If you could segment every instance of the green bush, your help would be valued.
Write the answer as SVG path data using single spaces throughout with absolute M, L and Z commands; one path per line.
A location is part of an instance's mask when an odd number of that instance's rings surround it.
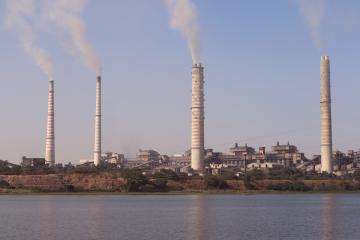
M 122 176 L 125 178 L 126 182 L 125 187 L 125 191 L 130 192 L 140 192 L 148 182 L 147 178 L 143 175 L 141 170 L 132 170 L 128 169 L 123 171 Z
M 179 180 L 179 177 L 174 171 L 166 169 L 161 169 L 160 172 L 155 173 L 153 176 L 155 179 L 159 179 L 174 180 Z
M 76 189 L 74 188 L 76 187 L 71 184 L 64 184 L 64 190 L 67 192 L 75 192 Z
M 301 192 L 313 190 L 311 188 L 307 186 L 302 182 L 284 182 L 286 183 L 270 184 L 266 187 L 268 189 L 266 190 L 284 191 L 296 191 Z
M 5 189 L 7 189 L 11 187 L 9 183 L 8 182 L 4 180 L 0 180 L 0 188 Z
M 205 178 L 205 184 L 206 188 L 210 188 L 225 189 L 229 188 L 229 186 L 225 180 L 223 178 L 214 176 L 210 176 Z
M 257 190 L 257 188 L 251 181 L 252 177 L 249 175 L 245 175 L 244 180 L 244 184 L 246 189 L 251 190 Z

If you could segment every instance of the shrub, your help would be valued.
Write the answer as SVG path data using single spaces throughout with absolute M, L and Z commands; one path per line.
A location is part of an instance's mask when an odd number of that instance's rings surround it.
M 75 192 L 75 187 L 73 185 L 69 184 L 64 184 L 64 190 L 67 192 Z
M 7 189 L 11 187 L 9 183 L 8 182 L 4 180 L 0 180 L 0 188 Z
M 226 181 L 223 178 L 212 176 L 205 178 L 205 184 L 206 188 L 210 188 L 225 189 L 229 188 L 229 186 Z
M 166 169 L 161 169 L 160 172 L 155 173 L 153 176 L 155 179 L 159 179 L 174 180 L 178 180 L 179 178 L 179 177 L 174 171 Z
M 156 190 L 156 191 L 165 192 L 163 191 L 168 191 L 167 184 L 167 180 L 165 179 L 155 179 L 155 180 L 153 184 Z
M 269 190 L 282 191 L 298 191 L 300 192 L 309 191 L 312 189 L 306 185 L 302 182 L 284 182 L 286 183 L 270 184 L 266 186 L 268 187 L 265 187 Z
M 137 192 L 141 191 L 148 182 L 147 178 L 144 176 L 140 170 L 125 170 L 122 174 L 126 181 L 125 187 L 125 191 L 130 192 Z
M 257 187 L 253 184 L 252 184 L 251 180 L 251 176 L 249 175 L 245 175 L 244 180 L 244 184 L 246 189 L 251 190 L 257 190 Z

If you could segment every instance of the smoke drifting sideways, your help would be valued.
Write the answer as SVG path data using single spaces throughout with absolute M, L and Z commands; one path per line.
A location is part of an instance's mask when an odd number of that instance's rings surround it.
M 324 40 L 321 35 L 321 26 L 324 18 L 326 7 L 326 0 L 293 0 L 297 5 L 301 14 L 302 15 L 309 30 L 312 38 L 316 47 L 321 51 L 325 51 L 325 47 Z
M 33 0 L 7 0 L 6 4 L 7 8 L 4 22 L 4 26 L 6 30 L 11 30 L 15 32 L 18 36 L 21 45 L 26 53 L 31 57 L 34 62 L 49 79 L 53 79 L 53 65 L 50 59 L 49 55 L 45 49 L 40 47 L 36 45 L 37 40 L 37 36 L 33 27 L 33 20 L 35 16 L 35 8 Z
M 193 64 L 200 63 L 200 48 L 199 31 L 199 27 L 197 14 L 196 7 L 191 0 L 164 0 L 169 13 L 171 19 L 170 22 L 170 27 L 173 29 L 180 31 L 180 32 L 186 40 L 187 44 L 191 51 L 192 58 Z
M 87 38 L 86 35 L 86 25 L 81 15 L 85 6 L 86 6 L 87 0 L 56 0 L 48 1 L 44 0 L 44 7 L 47 19 L 61 29 L 65 35 L 68 35 L 68 37 L 64 36 L 64 40 L 68 43 L 65 47 L 74 57 L 76 59 L 82 63 L 88 68 L 93 71 L 99 76 L 101 75 L 101 64 L 95 49 Z

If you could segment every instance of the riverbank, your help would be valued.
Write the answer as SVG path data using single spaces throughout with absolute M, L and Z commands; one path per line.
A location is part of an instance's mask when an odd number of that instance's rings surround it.
M 104 172 L 98 173 L 82 173 L 60 174 L 36 175 L 0 175 L 0 194 L 85 194 L 89 195 L 106 194 L 246 194 L 267 193 L 290 192 L 356 192 L 360 191 L 360 181 L 356 179 L 322 179 L 318 180 L 300 179 L 252 179 L 247 177 L 235 179 L 226 179 L 219 177 L 197 177 L 193 178 L 189 177 L 173 177 L 153 176 L 149 177 L 134 175 L 129 176 L 118 173 Z

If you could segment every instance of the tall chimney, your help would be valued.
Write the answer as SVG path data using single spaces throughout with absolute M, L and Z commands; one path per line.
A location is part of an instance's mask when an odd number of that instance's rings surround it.
M 321 131 L 321 172 L 332 173 L 333 169 L 332 162 L 332 135 L 331 112 L 331 97 L 330 74 L 330 60 L 329 56 L 321 56 L 320 67 L 320 115 L 321 127 L 320 125 Z
M 96 104 L 95 123 L 95 127 L 94 156 L 94 165 L 97 166 L 100 164 L 101 158 L 101 76 L 99 76 L 97 77 L 96 88 Z
M 52 168 L 55 164 L 55 141 L 54 120 L 54 82 L 52 79 L 50 82 L 49 80 L 48 95 L 48 108 L 47 129 L 46 140 L 45 159 L 46 163 Z
M 199 171 L 199 172 L 203 171 L 204 165 L 204 150 L 205 152 L 204 145 L 204 70 L 201 64 L 193 64 L 192 69 L 192 121 L 191 158 L 191 168 L 195 171 Z

